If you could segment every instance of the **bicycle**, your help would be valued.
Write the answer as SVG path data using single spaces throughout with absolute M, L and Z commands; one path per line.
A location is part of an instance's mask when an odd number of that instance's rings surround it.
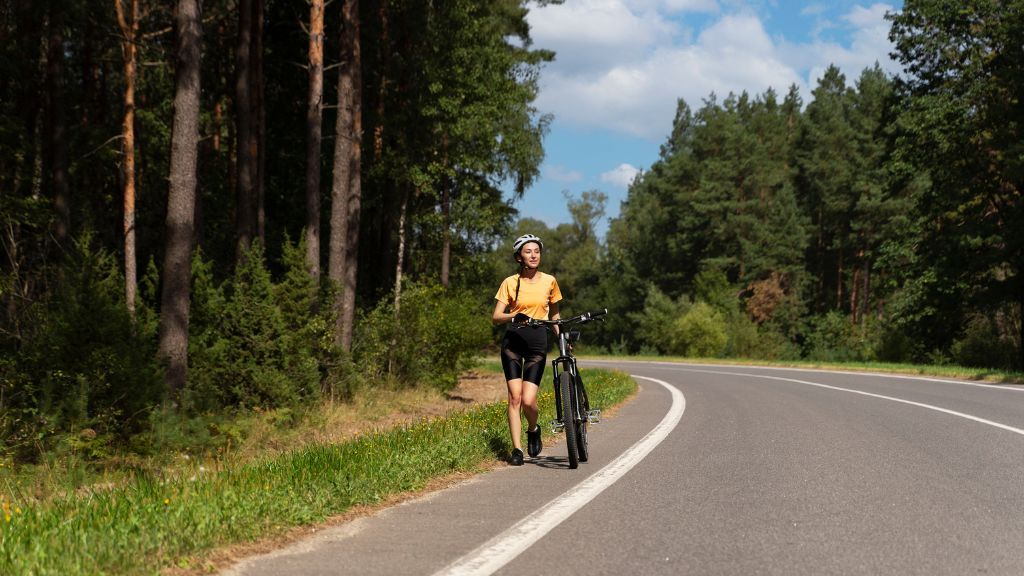
M 576 359 L 573 353 L 574 344 L 579 341 L 580 334 L 579 330 L 565 330 L 569 326 L 586 324 L 607 314 L 607 309 L 584 313 L 567 319 L 551 320 L 529 319 L 527 325 L 543 325 L 550 329 L 554 326 L 561 327 L 558 334 L 559 356 L 552 363 L 556 409 L 556 419 L 551 422 L 553 433 L 565 432 L 570 469 L 577 469 L 580 462 L 587 462 L 589 458 L 589 449 L 587 435 L 587 424 L 599 422 L 601 410 L 590 407 L 583 381 L 578 371 Z

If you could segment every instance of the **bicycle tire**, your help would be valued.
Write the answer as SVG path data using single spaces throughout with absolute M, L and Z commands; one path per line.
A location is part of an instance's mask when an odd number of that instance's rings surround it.
M 577 424 L 576 411 L 572 397 L 574 385 L 572 376 L 568 371 L 564 371 L 559 376 L 558 384 L 562 415 L 568 455 L 569 469 L 578 469 L 579 459 L 578 429 Z
M 587 462 L 589 458 L 588 433 L 588 417 L 586 413 L 589 409 L 589 404 L 587 401 L 581 378 L 577 373 L 576 380 L 576 393 L 582 395 L 583 399 L 581 403 L 584 413 L 580 415 L 578 422 L 577 443 L 577 448 L 578 458 L 580 462 Z

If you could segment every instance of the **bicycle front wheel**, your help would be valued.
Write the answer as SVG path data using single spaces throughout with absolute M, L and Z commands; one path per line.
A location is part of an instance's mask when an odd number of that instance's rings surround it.
M 573 390 L 574 386 L 573 378 L 569 371 L 563 371 L 559 376 L 558 382 L 560 402 L 570 469 L 578 469 L 579 461 L 579 446 L 576 409 Z
M 578 461 L 587 463 L 589 455 L 588 439 L 587 435 L 589 403 L 587 401 L 581 377 L 577 373 L 576 380 L 576 393 L 582 397 L 580 402 L 575 405 L 582 407 L 582 412 L 576 422 L 577 430 L 577 445 Z

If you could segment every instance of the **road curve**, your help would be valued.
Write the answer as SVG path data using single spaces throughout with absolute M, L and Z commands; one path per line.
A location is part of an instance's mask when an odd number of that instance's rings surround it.
M 591 429 L 592 461 L 569 471 L 561 443 L 547 447 L 542 457 L 520 468 L 503 468 L 434 494 L 331 529 L 275 553 L 246 559 L 225 574 L 748 574 L 813 575 L 836 574 L 1024 574 L 1024 388 L 885 375 L 770 368 L 587 360 L 581 365 L 617 367 L 639 377 L 641 393 L 614 416 Z M 538 524 L 542 532 L 531 539 L 515 538 Z

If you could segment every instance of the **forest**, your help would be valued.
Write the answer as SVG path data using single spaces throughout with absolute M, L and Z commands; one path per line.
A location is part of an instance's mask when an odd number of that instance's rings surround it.
M 708 96 L 700 103 L 680 102 L 657 161 L 637 177 L 604 238 L 597 234 L 608 198 L 600 189 L 565 198 L 573 221 L 555 226 L 519 217 L 513 205 L 539 174 L 549 117 L 535 109 L 541 71 L 557 55 L 531 43 L 527 1 L 285 0 L 109 0 L 0 0 L 0 454 L 28 462 L 70 439 L 100 455 L 113 447 L 145 453 L 163 449 L 155 429 L 171 420 L 185 427 L 207 415 L 343 402 L 371 386 L 449 388 L 501 335 L 488 318 L 499 279 L 514 272 L 509 242 L 522 231 L 545 239 L 544 269 L 556 275 L 566 297 L 563 315 L 605 306 L 614 313 L 587 336 L 586 352 L 775 360 L 946 363 L 1005 370 L 1023 370 L 1024 155 L 1024 0 L 909 0 L 888 16 L 900 75 L 828 68 L 805 103 L 796 87 Z

